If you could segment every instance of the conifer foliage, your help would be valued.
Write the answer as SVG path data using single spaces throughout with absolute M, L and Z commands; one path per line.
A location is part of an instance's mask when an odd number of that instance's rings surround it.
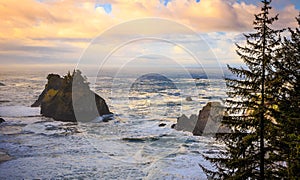
M 273 179 L 282 176 L 277 168 L 278 164 L 270 155 L 274 150 L 273 141 L 275 144 L 273 127 L 277 123 L 274 119 L 274 97 L 273 93 L 274 71 L 274 62 L 278 55 L 277 54 L 281 46 L 281 41 L 280 34 L 283 30 L 274 30 L 271 25 L 278 19 L 278 15 L 271 17 L 269 13 L 271 0 L 262 0 L 262 5 L 261 12 L 256 15 L 253 23 L 254 29 L 254 33 L 245 34 L 246 45 L 237 45 L 237 53 L 246 65 L 246 67 L 232 67 L 228 66 L 229 70 L 237 77 L 225 79 L 229 90 L 227 93 L 228 97 L 225 101 L 225 106 L 227 107 L 227 111 L 222 123 L 233 131 L 227 134 L 221 134 L 216 138 L 223 142 L 227 147 L 220 157 L 205 157 L 216 165 L 217 173 L 203 168 L 206 173 L 216 179 Z
M 278 147 L 276 151 L 272 153 L 272 157 L 278 161 L 277 164 L 281 166 L 277 167 L 282 176 L 291 179 L 298 179 L 300 176 L 300 28 L 300 15 L 296 18 L 298 22 L 298 27 L 294 30 L 290 28 L 289 29 L 290 36 L 283 41 L 282 47 L 278 52 L 277 60 L 274 63 L 276 73 L 272 82 L 274 85 L 273 89 L 276 105 L 278 108 L 274 110 L 274 116 L 276 119 L 276 127 L 274 127 L 274 137 L 277 137 L 272 143 L 273 147 Z

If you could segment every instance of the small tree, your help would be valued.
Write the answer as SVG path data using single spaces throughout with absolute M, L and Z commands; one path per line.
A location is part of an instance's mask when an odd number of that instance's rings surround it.
M 273 86 L 271 82 L 274 72 L 273 62 L 276 56 L 275 52 L 279 48 L 281 40 L 280 35 L 281 30 L 273 30 L 271 26 L 278 18 L 278 14 L 274 17 L 269 17 L 269 13 L 271 0 L 263 0 L 262 5 L 261 12 L 255 15 L 254 26 L 254 32 L 244 35 L 246 39 L 246 46 L 237 45 L 237 53 L 246 65 L 247 67 L 236 68 L 228 66 L 229 70 L 238 78 L 226 79 L 226 83 L 229 90 L 227 93 L 228 97 L 225 101 L 227 111 L 222 123 L 231 129 L 232 133 L 218 135 L 217 139 L 225 143 L 227 148 L 222 152 L 220 157 L 214 158 L 207 157 L 217 168 L 218 172 L 214 172 L 204 169 L 210 176 L 219 179 L 246 179 L 250 178 L 257 179 L 272 178 L 281 177 L 276 170 L 274 161 L 265 155 L 273 151 L 270 141 L 272 138 L 272 132 L 274 125 L 273 108 L 272 103 L 274 99 L 269 87 Z

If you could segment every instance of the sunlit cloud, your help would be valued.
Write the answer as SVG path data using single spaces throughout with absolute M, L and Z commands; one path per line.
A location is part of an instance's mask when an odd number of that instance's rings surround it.
M 37 64 L 50 63 L 76 63 L 83 51 L 89 44 L 92 39 L 114 26 L 134 19 L 154 17 L 168 19 L 184 25 L 208 39 L 208 43 L 223 64 L 230 63 L 238 63 L 239 61 L 234 52 L 234 43 L 239 41 L 240 34 L 243 32 L 248 32 L 252 30 L 253 14 L 257 13 L 260 9 L 258 0 L 230 0 L 226 1 L 222 0 L 159 0 L 155 1 L 143 0 L 136 1 L 128 0 L 119 1 L 115 0 L 100 1 L 72 0 L 23 0 L 22 3 L 16 0 L 0 1 L 0 56 L 1 64 L 6 65 L 12 63 L 18 64 L 27 63 Z M 297 25 L 295 18 L 299 12 L 299 2 L 294 0 L 273 0 L 274 7 L 272 14 L 280 13 L 279 20 L 275 26 L 277 28 L 288 27 L 294 27 Z M 152 28 L 157 33 L 163 33 L 168 34 L 168 31 L 177 32 L 180 36 L 180 29 L 172 29 L 162 25 L 158 28 Z M 119 38 L 130 35 L 121 31 L 113 35 L 113 38 Z M 180 48 L 176 46 L 169 48 L 170 52 L 180 54 Z M 143 27 L 143 25 L 136 27 L 132 27 L 132 34 L 138 33 Z M 192 41 L 185 38 L 184 41 L 192 43 Z M 138 47 L 137 49 L 142 51 L 142 47 Z

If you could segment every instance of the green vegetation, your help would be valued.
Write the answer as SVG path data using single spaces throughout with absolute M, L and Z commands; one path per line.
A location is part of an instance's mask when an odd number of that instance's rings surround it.
M 218 157 L 205 157 L 215 165 L 217 171 L 212 171 L 202 167 L 206 173 L 216 179 L 296 179 L 300 176 L 299 172 L 300 166 L 300 138 L 299 134 L 300 120 L 299 98 L 300 82 L 299 78 L 300 74 L 299 62 L 300 44 L 299 39 L 300 35 L 298 27 L 296 30 L 289 29 L 291 36 L 283 39 L 281 37 L 283 30 L 276 30 L 272 29 L 272 25 L 278 18 L 269 16 L 269 13 L 271 0 L 262 0 L 263 5 L 260 13 L 255 15 L 254 26 L 254 32 L 245 35 L 246 41 L 246 46 L 237 45 L 237 53 L 248 68 L 236 68 L 228 66 L 229 70 L 238 77 L 234 79 L 226 79 L 226 83 L 229 90 L 227 93 L 228 97 L 225 101 L 225 105 L 227 110 L 223 119 L 222 124 L 230 128 L 232 132 L 228 134 L 221 134 L 217 136 L 218 140 L 226 144 L 226 150 Z

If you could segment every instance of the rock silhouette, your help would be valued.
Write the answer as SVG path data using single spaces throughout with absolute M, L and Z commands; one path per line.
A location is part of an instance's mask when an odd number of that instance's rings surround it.
M 34 107 L 41 106 L 41 114 L 47 117 L 50 117 L 56 120 L 63 121 L 71 121 L 69 122 L 83 121 L 83 122 L 92 120 L 99 116 L 110 114 L 112 114 L 109 109 L 104 99 L 89 89 L 89 84 L 86 80 L 81 74 L 82 73 L 78 70 L 71 74 L 69 73 L 63 77 L 56 74 L 50 74 L 47 76 L 48 82 L 45 86 L 45 88 L 41 94 L 35 102 L 30 106 Z

